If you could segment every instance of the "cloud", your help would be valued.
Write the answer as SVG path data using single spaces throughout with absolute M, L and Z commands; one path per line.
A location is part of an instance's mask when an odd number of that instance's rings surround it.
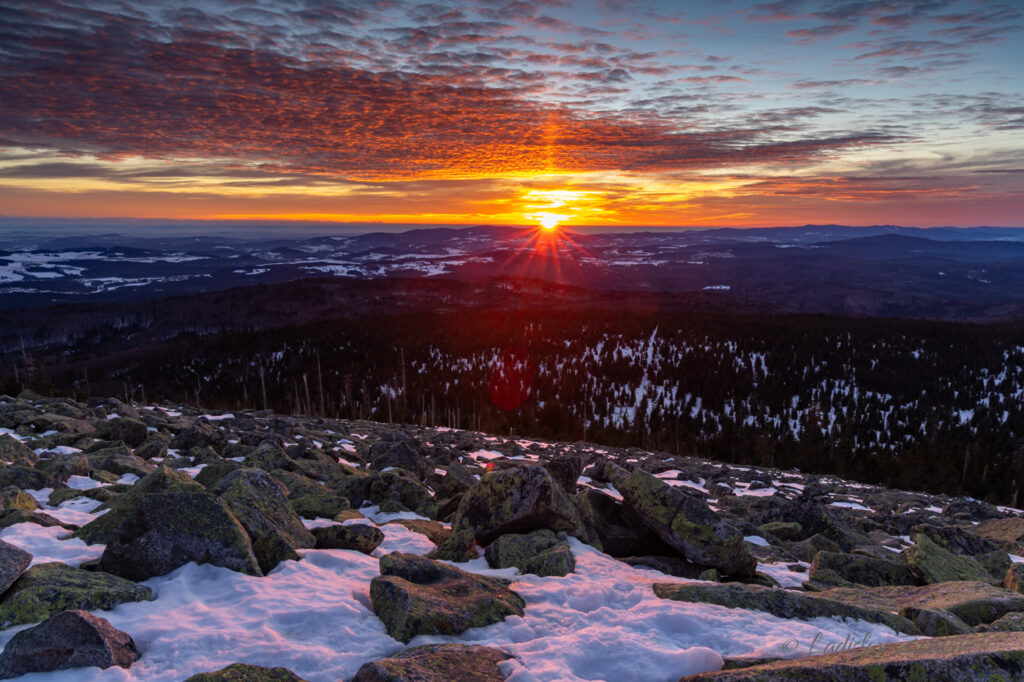
M 797 39 L 800 43 L 810 43 L 829 39 L 834 37 L 854 30 L 855 25 L 851 24 L 829 24 L 816 27 L 803 29 L 794 29 L 787 32 L 786 36 Z
M 772 138 L 773 127 L 684 132 L 658 114 L 594 112 L 536 98 L 531 74 L 503 68 L 480 71 L 491 53 L 448 50 L 423 54 L 422 64 L 437 63 L 428 70 L 374 69 L 344 63 L 311 61 L 273 49 L 254 47 L 215 26 L 201 34 L 175 26 L 159 26 L 125 15 L 112 16 L 83 10 L 81 26 L 48 25 L 27 12 L 5 26 L 0 61 L 7 76 L 0 85 L 0 114 L 7 143 L 112 159 L 129 157 L 226 159 L 256 163 L 272 159 L 279 172 L 361 179 L 402 178 L 422 176 L 468 177 L 525 173 L 627 169 L 632 171 L 713 167 L 741 163 L 799 163 L 836 150 L 892 141 L 876 131 L 780 140 Z M 418 10 L 422 16 L 451 18 L 447 23 L 383 30 L 384 41 L 407 50 L 455 44 L 506 30 L 508 24 L 470 22 L 438 5 Z M 564 82 L 583 81 L 597 93 L 617 92 L 607 86 L 631 80 L 631 63 L 644 63 L 649 54 L 622 52 L 609 58 L 563 55 L 551 57 L 561 66 L 569 66 Z M 681 82 L 704 85 L 744 81 L 735 75 L 684 77 Z M 345 22 L 366 19 L 345 11 Z

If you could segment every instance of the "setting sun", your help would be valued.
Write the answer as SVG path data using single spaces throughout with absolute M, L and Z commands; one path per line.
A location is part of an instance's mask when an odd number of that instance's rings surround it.
M 564 220 L 567 216 L 558 214 L 546 213 L 541 213 L 534 216 L 538 221 L 542 228 L 546 230 L 554 230 L 562 220 Z

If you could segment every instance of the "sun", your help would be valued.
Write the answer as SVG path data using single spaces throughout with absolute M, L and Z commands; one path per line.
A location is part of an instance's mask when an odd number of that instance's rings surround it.
M 538 213 L 533 216 L 539 223 L 543 229 L 550 231 L 555 230 L 561 221 L 565 219 L 568 216 L 551 213 Z

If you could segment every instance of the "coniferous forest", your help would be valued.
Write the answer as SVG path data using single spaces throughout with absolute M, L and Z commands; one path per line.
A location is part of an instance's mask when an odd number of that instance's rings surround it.
M 114 394 L 145 401 L 170 401 L 227 409 L 255 408 L 313 415 L 411 423 L 649 449 L 749 464 L 823 472 L 907 489 L 966 494 L 997 503 L 1019 503 L 1024 474 L 1024 326 L 1017 324 L 976 325 L 906 320 L 625 310 L 612 302 L 578 309 L 493 308 L 364 315 L 275 328 L 243 328 L 201 335 L 191 333 L 136 349 L 124 346 L 106 356 L 92 345 L 86 354 L 69 347 L 9 353 L 5 366 L 6 393 L 28 388 L 75 396 Z M 117 333 L 130 339 L 131 327 Z

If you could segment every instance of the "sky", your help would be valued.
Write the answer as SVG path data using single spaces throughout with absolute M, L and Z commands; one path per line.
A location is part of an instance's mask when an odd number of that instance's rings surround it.
M 196 2 L 6 0 L 0 7 L 0 216 L 12 218 L 325 221 L 364 224 L 539 224 L 630 226 L 764 226 L 801 223 L 1024 226 L 1024 5 L 1017 0 L 926 0 L 634 1 L 330 2 L 326 0 L 208 0 Z

